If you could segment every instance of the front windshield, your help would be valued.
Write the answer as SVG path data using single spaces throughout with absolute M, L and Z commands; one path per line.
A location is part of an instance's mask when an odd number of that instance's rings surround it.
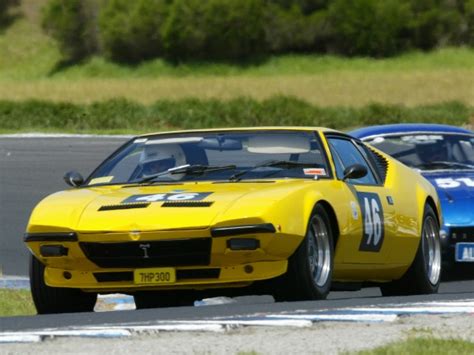
M 280 178 L 305 178 L 312 179 L 327 176 L 328 169 L 319 141 L 313 132 L 281 131 L 233 132 L 227 132 L 160 135 L 134 139 L 121 148 L 101 165 L 86 181 L 87 185 L 106 184 L 148 183 L 196 181 L 210 180 L 215 181 L 223 180 L 236 181 L 251 179 Z
M 453 134 L 441 133 L 413 133 L 398 135 L 371 138 L 365 141 L 397 159 L 409 166 L 423 170 L 456 169 L 454 170 L 470 169 L 474 169 L 474 135 Z

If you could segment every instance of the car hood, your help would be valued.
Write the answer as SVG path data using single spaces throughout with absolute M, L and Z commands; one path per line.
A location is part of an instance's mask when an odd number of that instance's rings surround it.
M 445 170 L 441 171 L 423 171 L 422 175 L 430 181 L 435 187 L 440 198 L 444 221 L 445 225 L 474 225 L 474 170 Z
M 36 207 L 30 219 L 28 232 L 64 230 L 73 230 L 86 233 L 109 231 L 114 232 L 136 230 L 142 231 L 184 229 L 203 229 L 219 223 L 219 217 L 238 202 L 242 203 L 241 217 L 250 216 L 249 205 L 252 209 L 251 215 L 256 218 L 255 223 L 259 222 L 258 218 L 273 201 L 280 199 L 301 185 L 301 181 L 290 180 L 284 181 L 243 182 L 239 183 L 189 183 L 173 185 L 127 186 L 109 186 L 74 189 L 60 192 L 49 196 Z

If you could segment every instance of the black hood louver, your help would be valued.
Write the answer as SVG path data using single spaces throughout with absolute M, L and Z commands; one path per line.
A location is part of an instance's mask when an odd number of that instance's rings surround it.
M 161 207 L 210 207 L 213 203 L 213 201 L 168 201 L 163 203 Z
M 130 203 L 122 204 L 108 205 L 104 205 L 99 208 L 98 211 L 102 211 L 119 210 L 129 209 L 144 208 L 148 207 L 150 204 L 150 202 L 146 202 L 142 203 Z

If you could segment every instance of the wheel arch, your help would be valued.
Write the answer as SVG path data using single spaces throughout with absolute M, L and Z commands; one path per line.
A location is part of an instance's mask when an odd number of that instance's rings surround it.
M 331 228 L 333 232 L 334 240 L 334 249 L 336 249 L 339 237 L 340 229 L 339 231 L 339 226 L 336 214 L 333 208 L 329 202 L 325 200 L 319 200 L 314 206 L 313 211 L 319 205 L 323 207 L 328 214 L 330 220 Z
M 425 202 L 425 206 L 428 205 L 432 208 L 433 212 L 434 212 L 437 219 L 438 225 L 441 226 L 441 217 L 439 214 L 439 210 L 432 196 L 428 195 L 426 198 Z

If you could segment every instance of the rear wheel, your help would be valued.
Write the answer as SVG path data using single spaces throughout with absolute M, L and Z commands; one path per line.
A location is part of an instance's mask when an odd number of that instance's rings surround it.
M 439 224 L 432 207 L 426 204 L 424 213 L 421 237 L 417 253 L 411 266 L 405 275 L 400 279 L 381 286 L 382 295 L 387 296 L 436 293 L 439 287 L 441 271 L 441 249 L 439 229 Z
M 30 284 L 32 297 L 38 314 L 64 313 L 85 312 L 89 312 L 93 311 L 97 298 L 97 293 L 85 293 L 79 289 L 51 287 L 46 285 L 44 279 L 44 274 L 45 266 L 32 255 L 30 257 Z
M 193 305 L 195 299 L 193 291 L 140 291 L 133 294 L 134 298 L 136 309 L 158 308 L 171 307 L 189 306 Z
M 277 281 L 280 285 L 274 295 L 276 301 L 311 300 L 325 299 L 330 291 L 332 278 L 334 259 L 334 240 L 329 217 L 325 209 L 318 204 L 314 209 L 308 223 L 307 231 L 304 239 L 296 251 L 289 260 L 288 270 L 286 274 L 279 278 Z

